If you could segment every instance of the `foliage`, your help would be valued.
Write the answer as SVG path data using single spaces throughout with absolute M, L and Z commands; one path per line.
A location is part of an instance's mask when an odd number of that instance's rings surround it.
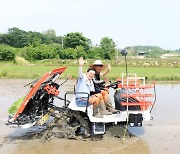
M 75 49 L 69 48 L 65 49 L 62 51 L 62 52 L 60 56 L 62 56 L 59 58 L 66 59 L 75 59 L 77 56 Z
M 39 44 L 47 44 L 56 43 L 60 43 L 62 39 L 60 38 L 62 37 L 56 37 L 55 32 L 54 30 L 49 30 L 43 34 L 42 33 L 29 31 L 27 32 L 23 30 L 18 29 L 20 28 L 13 27 L 8 29 L 8 33 L 6 34 L 1 34 L 0 37 L 0 42 L 1 44 L 5 44 L 18 48 L 20 48 L 31 45 L 35 46 Z
M 84 52 L 84 48 L 82 46 L 78 46 L 74 49 L 75 48 L 68 48 L 62 49 L 57 52 L 60 59 L 76 59 L 82 56 L 82 57 L 86 57 L 87 56 L 85 50 Z
M 59 45 L 55 45 L 53 44 L 51 45 L 40 44 L 35 47 L 31 46 L 25 47 L 22 49 L 22 51 L 21 55 L 26 59 L 32 61 L 36 60 L 49 59 L 58 58 L 57 55 L 58 57 L 59 50 L 61 50 L 61 46 Z
M 56 34 L 55 30 L 51 29 L 49 29 L 43 33 L 47 41 L 46 43 L 49 44 L 55 43 L 62 44 L 62 37 L 58 36 L 56 36 Z
M 161 49 L 159 48 L 155 48 L 146 52 L 146 57 L 149 58 L 160 58 L 160 56 L 162 53 Z
M 103 37 L 105 38 L 102 38 L 100 42 L 100 46 L 103 51 L 103 58 L 106 59 L 112 59 L 113 56 L 114 58 L 115 52 L 115 44 L 113 40 L 108 37 Z
M 103 52 L 102 48 L 98 47 L 92 47 L 88 52 L 88 58 L 91 59 L 104 59 L 104 56 L 102 56 L 103 54 Z
M 20 30 L 19 28 L 13 27 L 15 28 L 9 28 L 8 32 L 9 33 L 4 35 L 7 37 L 7 42 L 8 40 L 7 44 L 14 47 L 19 48 L 24 47 L 22 46 L 27 46 L 28 44 L 27 32 L 23 30 Z
M 176 51 L 165 50 L 157 46 L 133 46 L 129 47 L 131 46 L 124 48 L 128 51 L 128 55 L 134 56 L 138 56 L 140 52 L 144 52 L 145 53 L 145 57 L 148 58 L 158 58 L 163 54 L 171 52 L 171 53 Z
M 60 59 L 76 59 L 82 56 L 85 57 L 87 57 L 87 55 L 82 46 L 77 46 L 77 48 L 73 49 L 74 48 L 69 48 L 63 49 L 61 45 L 59 44 L 52 44 L 48 45 L 42 44 L 40 44 L 35 47 L 31 46 L 25 47 L 22 49 L 21 50 L 21 56 L 22 56 L 26 59 L 31 61 L 47 59 L 59 58 Z
M 20 56 L 22 55 L 27 59 L 32 61 L 37 60 L 57 58 L 64 59 L 74 59 L 78 58 L 82 56 L 87 59 L 106 59 L 110 60 L 115 59 L 116 51 L 114 42 L 111 38 L 107 37 L 103 37 L 100 42 L 100 45 L 92 46 L 90 39 L 84 37 L 82 33 L 78 32 L 67 33 L 64 37 L 60 36 L 56 36 L 56 32 L 52 29 L 47 29 L 49 30 L 42 32 L 44 33 L 29 31 L 25 31 L 15 27 L 8 29 L 8 34 L 0 34 L 0 44 L 8 45 L 16 48 L 15 53 L 16 56 Z M 144 58 L 158 58 L 162 55 L 166 53 L 171 54 L 171 58 L 179 58 L 180 49 L 172 51 L 173 50 L 165 50 L 157 46 L 130 46 L 125 48 L 128 52 L 128 56 L 138 56 L 141 51 L 145 53 Z M 3 55 L 1 50 L 0 60 L 13 60 L 14 56 L 12 52 L 15 48 L 10 48 L 6 45 L 3 49 Z
M 84 49 L 83 46 L 77 46 L 75 50 L 76 54 L 76 58 L 82 57 L 86 58 L 87 56 L 87 54 Z
M 0 61 L 15 61 L 15 49 L 9 46 L 5 45 L 0 45 Z
M 24 96 L 20 98 L 14 102 L 12 106 L 8 109 L 8 113 L 11 114 L 15 114 L 20 106 L 25 97 L 26 96 Z
M 69 33 L 65 35 L 63 40 L 64 44 L 64 48 L 72 48 L 74 49 L 78 46 L 82 46 L 86 52 L 87 51 L 90 49 L 90 40 L 82 35 L 82 33 L 76 32 L 72 33 Z

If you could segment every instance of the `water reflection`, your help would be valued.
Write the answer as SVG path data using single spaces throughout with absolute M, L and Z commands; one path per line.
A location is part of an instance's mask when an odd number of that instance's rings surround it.
M 179 142 L 180 144 L 180 111 L 179 113 L 180 107 L 180 100 L 179 96 L 180 88 L 180 83 L 170 83 L 166 84 L 156 84 L 157 100 L 155 106 L 152 112 L 153 120 L 148 122 L 144 123 L 144 131 L 145 129 L 144 135 L 140 136 L 143 138 L 147 141 L 152 152 L 152 153 L 159 154 L 163 153 L 164 154 L 170 154 L 168 153 L 178 154 L 180 149 L 178 145 Z
M 153 124 L 180 124 L 180 111 L 179 113 L 180 107 L 180 84 L 158 84 L 156 87 L 157 96 L 157 100 L 154 109 L 154 111 L 152 111 L 152 116 L 154 117 Z

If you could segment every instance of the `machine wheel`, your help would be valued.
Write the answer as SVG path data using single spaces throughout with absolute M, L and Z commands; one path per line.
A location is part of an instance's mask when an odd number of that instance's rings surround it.
M 74 139 L 76 140 L 82 138 L 86 138 L 90 136 L 89 132 L 89 125 L 87 117 L 84 117 L 81 112 L 77 111 L 69 111 L 62 113 L 60 112 L 54 116 L 54 120 L 49 124 L 47 129 L 43 135 L 43 136 L 42 140 L 45 141 L 46 139 L 49 140 L 53 137 L 62 138 Z

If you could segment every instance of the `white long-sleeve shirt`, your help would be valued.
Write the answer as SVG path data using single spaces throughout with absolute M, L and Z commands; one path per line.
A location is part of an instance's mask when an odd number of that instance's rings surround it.
M 83 74 L 82 67 L 83 66 L 79 66 L 79 76 L 77 85 L 76 90 L 76 92 L 84 92 L 89 94 L 90 96 L 90 91 L 95 91 L 94 85 L 93 81 L 88 79 L 86 74 Z M 76 98 L 84 97 L 88 97 L 88 95 L 86 94 L 78 94 L 77 93 Z

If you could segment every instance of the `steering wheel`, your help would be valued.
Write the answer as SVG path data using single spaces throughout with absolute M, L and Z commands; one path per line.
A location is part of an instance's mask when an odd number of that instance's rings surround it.
M 107 88 L 111 88 L 109 87 L 116 89 L 119 83 L 120 85 L 121 81 L 117 81 L 115 82 L 110 84 L 105 87 Z

